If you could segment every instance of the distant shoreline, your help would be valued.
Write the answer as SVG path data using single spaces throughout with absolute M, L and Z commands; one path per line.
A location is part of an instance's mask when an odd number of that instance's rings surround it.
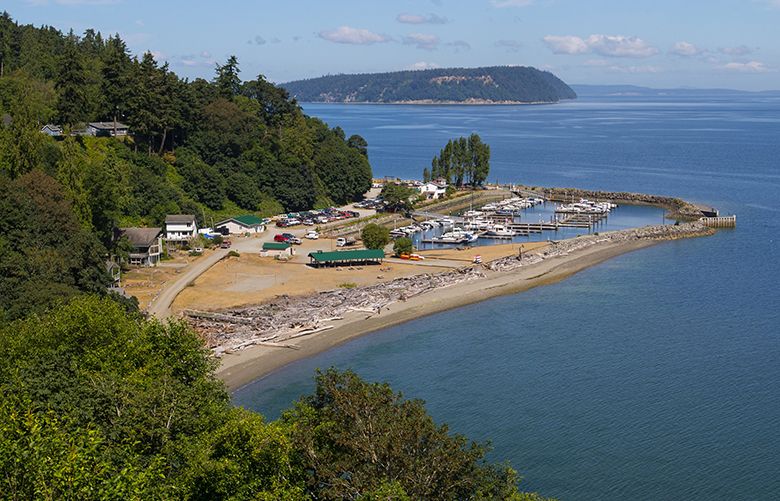
M 563 99 L 556 101 L 502 101 L 480 100 L 452 101 L 426 100 L 400 101 L 385 102 L 363 101 L 310 101 L 300 102 L 300 104 L 316 104 L 339 105 L 403 105 L 426 106 L 507 106 L 530 105 L 549 105 L 558 104 L 564 101 L 572 101 Z
M 296 339 L 298 349 L 263 346 L 252 346 L 243 350 L 223 356 L 217 374 L 232 391 L 270 374 L 294 362 L 319 354 L 363 335 L 433 314 L 480 302 L 494 297 L 522 292 L 540 286 L 558 282 L 572 275 L 616 256 L 662 242 L 668 239 L 638 239 L 634 240 L 609 241 L 508 271 L 493 271 L 483 278 L 467 281 L 416 296 L 406 301 L 397 301 L 390 304 L 377 315 L 358 311 L 349 313 L 341 320 L 333 322 L 333 330 Z M 697 237 L 710 234 L 692 230 L 675 238 Z

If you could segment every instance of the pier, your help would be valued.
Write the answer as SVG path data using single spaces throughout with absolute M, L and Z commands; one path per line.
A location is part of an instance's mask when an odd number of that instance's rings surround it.
M 709 217 L 701 217 L 698 221 L 706 226 L 714 228 L 736 228 L 736 215 L 731 216 Z

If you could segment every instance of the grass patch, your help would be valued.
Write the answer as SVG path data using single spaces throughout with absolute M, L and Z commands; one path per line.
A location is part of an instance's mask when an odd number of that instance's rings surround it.
M 357 287 L 357 284 L 353 282 L 346 282 L 339 284 L 339 288 L 349 289 L 353 289 Z

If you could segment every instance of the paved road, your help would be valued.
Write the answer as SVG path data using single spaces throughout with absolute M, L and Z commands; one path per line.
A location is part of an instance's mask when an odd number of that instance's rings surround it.
M 197 260 L 173 281 L 166 283 L 160 292 L 147 309 L 147 313 L 161 319 L 165 319 L 171 316 L 171 307 L 177 296 L 191 283 L 217 263 L 229 253 L 230 249 L 216 249 L 214 252 Z M 240 253 L 260 252 L 263 242 L 273 241 L 273 236 L 280 232 L 288 232 L 301 237 L 312 228 L 308 227 L 296 229 L 280 229 L 269 225 L 264 233 L 257 237 L 252 238 L 236 237 L 230 237 L 233 243 L 232 248 Z M 354 210 L 360 213 L 361 218 L 375 214 L 374 210 L 356 209 L 350 206 L 341 207 L 345 210 Z M 334 222 L 323 226 L 331 226 L 339 223 Z
M 161 319 L 168 318 L 171 314 L 171 305 L 182 290 L 226 256 L 231 249 L 217 249 L 211 253 L 198 259 L 189 266 L 173 281 L 166 283 L 158 295 L 147 309 L 147 313 Z M 259 252 L 263 242 L 271 241 L 276 232 L 270 228 L 258 238 L 231 237 L 233 244 L 232 249 L 240 253 Z

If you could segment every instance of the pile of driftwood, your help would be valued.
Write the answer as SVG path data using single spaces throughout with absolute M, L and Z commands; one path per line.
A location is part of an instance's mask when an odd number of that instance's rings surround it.
M 483 277 L 485 273 L 477 268 L 465 268 L 447 272 L 412 276 L 364 287 L 332 290 L 306 296 L 280 296 L 271 301 L 253 306 L 225 310 L 218 312 L 204 312 L 188 310 L 184 313 L 191 325 L 199 331 L 209 345 L 217 354 L 238 350 L 252 345 L 278 343 L 331 328 L 327 323 L 341 318 L 350 311 L 363 311 L 374 315 L 390 303 L 406 300 L 432 290 Z
M 516 257 L 503 258 L 490 263 L 487 268 L 493 271 L 509 271 L 536 263 L 553 257 L 564 256 L 576 251 L 600 244 L 604 244 L 645 240 L 669 240 L 707 235 L 711 234 L 713 230 L 698 222 L 691 222 L 677 225 L 656 225 L 597 234 L 581 236 L 574 238 L 553 243 L 543 250 L 526 254 L 520 259 Z

